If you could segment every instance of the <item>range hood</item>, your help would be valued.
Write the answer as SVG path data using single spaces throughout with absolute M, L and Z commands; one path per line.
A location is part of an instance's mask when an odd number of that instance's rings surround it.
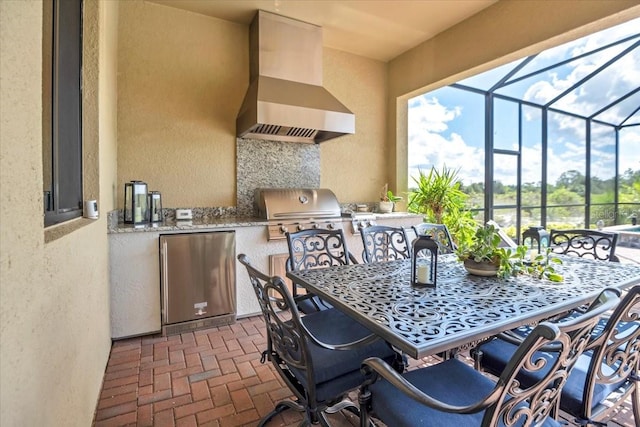
M 322 86 L 322 27 L 259 10 L 250 25 L 250 85 L 236 121 L 237 137 L 278 141 L 318 143 L 347 134 L 355 134 L 355 115 Z

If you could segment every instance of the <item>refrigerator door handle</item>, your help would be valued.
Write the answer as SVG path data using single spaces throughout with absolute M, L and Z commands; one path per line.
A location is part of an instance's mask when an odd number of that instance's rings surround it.
M 162 280 L 164 284 L 168 283 L 168 260 L 167 243 L 167 239 L 161 239 L 162 243 L 161 253 L 162 263 Z M 168 318 L 168 292 L 166 288 L 162 287 L 162 296 L 163 300 L 162 309 L 162 324 L 166 323 Z

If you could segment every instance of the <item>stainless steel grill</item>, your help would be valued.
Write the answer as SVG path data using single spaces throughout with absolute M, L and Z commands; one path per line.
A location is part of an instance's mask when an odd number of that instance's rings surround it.
M 256 189 L 255 194 L 255 199 L 259 216 L 268 220 L 268 240 L 283 239 L 287 231 L 296 231 L 313 228 L 341 229 L 342 225 L 340 205 L 334 193 L 328 189 Z

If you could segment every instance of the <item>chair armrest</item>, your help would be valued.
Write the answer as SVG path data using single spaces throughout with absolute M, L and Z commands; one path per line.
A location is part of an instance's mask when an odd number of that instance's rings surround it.
M 352 350 L 356 349 L 360 347 L 368 345 L 377 341 L 381 339 L 380 337 L 372 333 L 364 337 L 357 340 L 345 343 L 331 344 L 320 340 L 306 327 L 302 321 L 300 323 L 301 327 L 305 332 L 310 340 L 316 345 L 323 348 L 330 350 L 340 350 L 338 351 Z
M 379 358 L 375 357 L 367 358 L 363 363 L 361 370 L 365 376 L 366 380 L 362 387 L 363 392 L 367 393 L 366 387 L 375 382 L 380 375 L 400 391 L 416 401 L 437 410 L 445 412 L 463 414 L 475 413 L 483 410 L 497 401 L 504 387 L 505 386 L 497 384 L 491 392 L 481 400 L 470 405 L 462 406 L 451 405 L 430 396 L 421 391 L 399 374 L 385 362 Z

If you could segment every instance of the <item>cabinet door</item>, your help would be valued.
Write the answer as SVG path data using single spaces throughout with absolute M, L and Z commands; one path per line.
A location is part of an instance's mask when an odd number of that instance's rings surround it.
M 162 297 L 163 324 L 170 324 L 220 315 L 235 313 L 235 232 L 211 232 L 209 233 L 198 233 L 167 235 L 160 236 Z

